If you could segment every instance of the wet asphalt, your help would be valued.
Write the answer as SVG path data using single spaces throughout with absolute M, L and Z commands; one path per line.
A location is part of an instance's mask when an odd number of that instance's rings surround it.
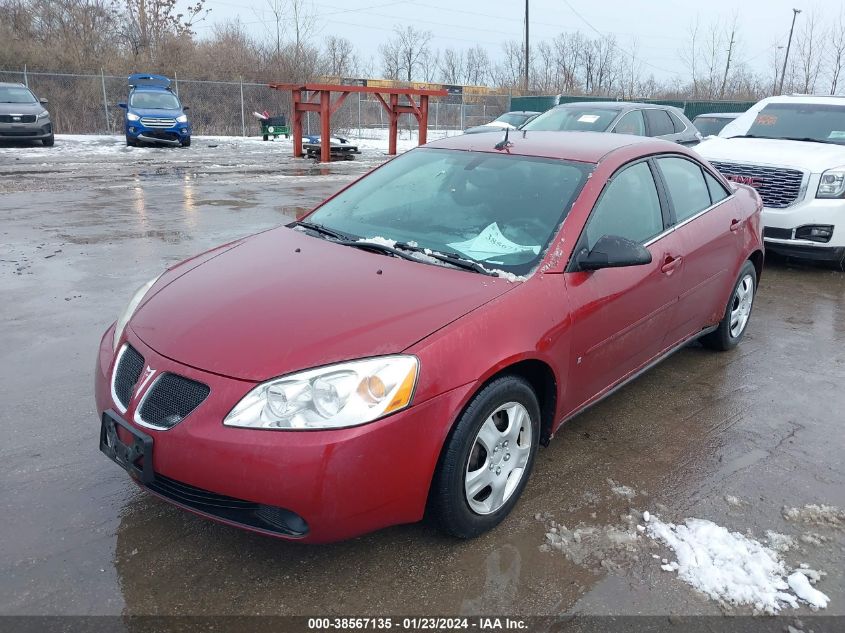
M 425 523 L 396 527 L 336 545 L 302 546 L 248 533 L 197 518 L 147 495 L 97 450 L 99 426 L 94 407 L 92 377 L 98 341 L 135 288 L 168 265 L 220 243 L 288 221 L 385 158 L 372 149 L 355 161 L 322 166 L 289 157 L 289 145 L 199 140 L 191 149 L 134 151 L 118 146 L 80 145 L 59 140 L 55 149 L 0 147 L 0 558 L 0 614 L 565 614 L 750 614 L 748 608 L 726 608 L 689 588 L 651 556 L 674 558 L 669 550 L 641 536 L 633 546 L 604 538 L 562 553 L 545 545 L 552 520 L 570 527 L 629 528 L 645 509 L 669 522 L 701 517 L 765 542 L 767 529 L 794 537 L 797 544 L 781 555 L 790 567 L 803 563 L 828 573 L 817 586 L 832 598 L 827 614 L 845 614 L 845 529 L 810 515 L 805 522 L 786 519 L 784 509 L 822 503 L 845 508 L 845 273 L 776 259 L 767 262 L 747 336 L 736 351 L 716 354 L 692 344 L 567 425 L 539 455 L 533 477 L 511 517 L 496 530 L 469 542 L 446 539 Z M 787 613 L 808 614 L 805 606 Z

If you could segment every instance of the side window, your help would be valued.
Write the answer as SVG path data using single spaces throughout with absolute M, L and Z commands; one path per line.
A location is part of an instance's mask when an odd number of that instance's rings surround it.
M 606 187 L 601 197 L 594 208 L 585 228 L 588 249 L 592 249 L 598 239 L 605 235 L 611 235 L 624 237 L 636 242 L 642 243 L 661 233 L 664 228 L 659 198 L 651 170 L 646 162 L 640 162 L 617 173 Z
M 711 203 L 714 204 L 726 198 L 730 195 L 719 181 L 706 171 L 704 171 L 705 178 L 711 198 Z
M 675 211 L 677 221 L 682 222 L 710 206 L 711 202 L 710 194 L 701 167 L 694 162 L 679 158 L 668 157 L 656 159 L 663 175 L 667 190 Z
M 685 123 L 673 112 L 667 111 L 674 126 L 675 133 L 679 133 L 685 131 L 686 127 Z
M 660 136 L 674 134 L 674 126 L 666 110 L 654 108 L 645 109 L 645 115 L 649 125 L 649 136 Z
M 612 132 L 618 133 L 645 136 L 645 127 L 642 110 L 634 110 L 627 113 L 619 120 Z

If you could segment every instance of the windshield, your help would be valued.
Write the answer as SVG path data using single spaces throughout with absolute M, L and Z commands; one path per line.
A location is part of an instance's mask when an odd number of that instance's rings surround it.
M 154 109 L 181 109 L 179 102 L 174 94 L 163 92 L 133 92 L 130 103 L 130 105 L 137 108 Z
M 413 150 L 391 161 L 331 199 L 305 219 L 309 222 L 348 235 L 354 240 L 375 238 L 406 243 L 440 253 L 458 254 L 465 259 L 481 263 L 487 268 L 521 275 L 529 273 L 539 261 L 593 168 L 593 164 L 511 155 L 421 148 Z
M 713 136 L 718 134 L 731 120 L 730 118 L 722 117 L 713 117 L 699 116 L 694 119 L 693 124 L 698 131 L 704 136 Z
M 620 111 L 618 108 L 575 106 L 565 106 L 551 109 L 540 115 L 525 125 L 524 130 L 543 131 L 591 131 L 602 132 L 607 130 Z
M 507 113 L 500 116 L 494 120 L 501 122 L 506 123 L 515 127 L 518 127 L 523 124 L 526 120 L 533 115 L 527 114 L 511 113 Z
M 771 103 L 764 107 L 757 115 L 746 134 L 752 136 L 781 139 L 809 139 L 818 141 L 845 144 L 845 106 L 826 104 L 798 103 Z
M 32 104 L 37 102 L 37 100 L 31 92 L 25 87 L 7 87 L 0 86 L 0 103 Z

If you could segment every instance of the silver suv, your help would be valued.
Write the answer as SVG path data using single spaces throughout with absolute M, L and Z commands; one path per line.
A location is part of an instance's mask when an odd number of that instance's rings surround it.
M 670 106 L 631 102 L 604 101 L 606 102 L 578 102 L 559 105 L 545 112 L 522 126 L 520 130 L 557 131 L 579 131 L 610 132 L 662 138 L 688 146 L 697 145 L 702 137 L 680 109 Z
M 54 135 L 53 128 L 49 113 L 44 107 L 47 103 L 47 99 L 38 99 L 24 84 L 16 83 L 0 83 L 0 141 L 27 141 L 40 140 L 46 146 L 52 146 L 54 142 Z

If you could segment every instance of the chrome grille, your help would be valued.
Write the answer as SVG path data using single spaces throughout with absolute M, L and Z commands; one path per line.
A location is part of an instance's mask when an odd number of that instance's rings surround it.
M 173 127 L 176 123 L 175 118 L 153 117 L 141 117 L 140 122 L 143 126 L 151 128 L 161 128 L 161 129 Z
M 131 346 L 127 344 L 121 353 L 114 370 L 112 385 L 113 394 L 118 403 L 122 405 L 124 412 L 127 408 L 131 399 L 133 391 L 139 379 L 144 366 L 144 358 Z
M 728 179 L 736 182 L 754 187 L 760 195 L 765 206 L 771 208 L 787 208 L 798 200 L 801 190 L 804 174 L 799 170 L 751 165 L 745 165 L 726 162 L 710 161 L 712 165 Z
M 138 413 L 138 421 L 160 428 L 171 428 L 188 415 L 203 402 L 210 392 L 210 388 L 206 385 L 175 374 L 163 373 L 151 386 L 141 402 Z

